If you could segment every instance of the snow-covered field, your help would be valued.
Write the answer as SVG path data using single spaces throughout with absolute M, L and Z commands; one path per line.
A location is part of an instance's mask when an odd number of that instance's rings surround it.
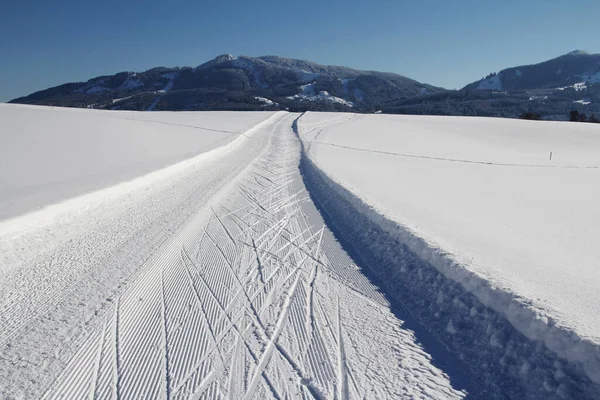
M 230 112 L 180 113 L 176 114 L 163 112 L 144 113 L 41 107 L 6 104 L 0 104 L 0 220 L 15 216 L 79 195 L 114 185 L 183 160 L 231 141 L 239 134 L 268 117 L 271 113 Z
M 600 233 L 600 130 L 594 125 L 477 118 L 400 116 L 307 113 L 299 121 L 298 128 L 307 150 L 309 165 L 325 172 L 329 192 L 343 187 L 339 194 L 356 207 L 356 213 L 370 215 L 369 220 L 386 231 L 419 258 L 475 296 L 479 303 L 496 311 L 529 339 L 541 341 L 561 358 L 572 363 L 596 384 L 600 383 Z M 470 314 L 460 321 L 458 314 L 447 319 L 447 331 L 454 335 L 461 334 L 461 327 L 474 323 Z M 441 301 L 454 301 L 438 288 L 430 292 Z M 544 381 L 551 393 L 560 386 L 560 378 Z M 490 345 L 498 345 L 493 332 L 487 329 Z M 370 237 L 371 245 L 378 246 L 377 238 Z
M 161 126 L 165 135 L 197 122 L 203 128 L 237 131 L 235 140 L 165 168 L 85 194 L 0 222 L 0 398 L 97 399 L 278 398 L 463 398 L 468 393 L 480 397 L 487 390 L 464 373 L 464 363 L 440 346 L 355 263 L 337 242 L 311 201 L 298 169 L 301 145 L 291 126 L 299 115 L 282 113 L 255 115 L 243 121 L 244 114 L 127 113 L 134 121 L 149 123 L 140 128 Z M 75 123 L 94 128 L 107 113 L 44 109 L 48 114 L 72 113 L 64 122 L 64 129 Z M 93 153 L 86 142 L 71 141 L 69 150 Z M 70 161 L 73 168 L 89 168 L 90 157 Z M 31 110 L 16 126 L 35 120 L 38 109 Z
M 0 211 L 0 399 L 194 399 L 201 398 L 348 399 L 449 398 L 597 399 L 598 321 L 598 272 L 594 271 L 593 237 L 598 234 L 598 136 L 588 125 L 456 118 L 367 116 L 349 114 L 109 112 L 1 105 Z

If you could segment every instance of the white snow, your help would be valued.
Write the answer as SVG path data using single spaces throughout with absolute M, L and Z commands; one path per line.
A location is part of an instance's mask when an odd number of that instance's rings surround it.
M 265 104 L 262 106 L 279 106 L 279 104 L 278 103 L 271 100 L 270 99 L 258 96 L 255 96 L 255 99 Z
M 562 91 L 571 88 L 575 90 L 576 91 L 582 91 L 586 89 L 587 89 L 587 87 L 586 82 L 579 82 L 572 85 L 564 87 L 560 87 L 556 89 Z
M 307 113 L 300 121 L 299 130 L 308 147 L 310 158 L 326 173 L 385 217 L 396 222 L 406 231 L 422 239 L 424 243 L 411 249 L 429 261 L 446 276 L 459 282 L 484 304 L 505 315 L 514 327 L 532 339 L 539 339 L 560 356 L 581 366 L 592 380 L 600 384 L 600 274 L 598 267 L 600 223 L 600 135 L 595 125 L 479 118 L 367 115 L 343 117 L 339 114 Z
M 481 81 L 480 82 L 476 88 L 476 90 L 503 90 L 503 86 L 499 74 L 497 74 L 493 76 L 488 78 Z
M 0 104 L 0 220 L 42 207 L 90 191 L 100 189 L 169 165 L 226 143 L 245 130 L 271 115 L 271 113 L 227 112 L 207 112 L 203 113 L 185 112 L 172 113 L 168 112 L 144 113 L 72 109 Z
M 128 96 L 121 98 L 113 99 L 112 102 L 113 104 L 123 100 L 126 100 L 131 98 L 137 95 L 136 93 L 136 95 Z
M 101 119 L 88 116 L 116 116 L 120 136 L 127 136 L 139 121 L 146 122 L 135 130 L 146 131 L 148 117 L 161 124 L 163 136 L 177 142 L 180 129 L 204 114 L 217 130 L 259 122 L 225 145 L 149 174 L 0 223 L 0 356 L 0 398 L 8 398 L 214 398 L 255 399 L 280 398 L 416 398 L 455 399 L 481 394 L 480 384 L 465 376 L 462 362 L 429 342 L 410 317 L 390 301 L 340 246 L 311 201 L 299 171 L 300 144 L 291 127 L 298 114 L 276 113 L 110 113 L 46 108 L 50 114 L 68 113 L 59 117 L 62 126 L 87 124 L 92 132 Z M 84 152 L 85 160 L 70 163 L 76 168 L 94 160 L 92 152 L 99 139 L 80 131 L 89 141 L 63 140 L 73 152 Z M 29 164 L 42 168 L 38 155 L 18 149 Z M 37 107 L 16 107 L 27 111 L 20 118 L 48 120 L 48 116 L 30 115 Z M 44 137 L 61 137 L 61 130 L 52 129 Z M 34 147 L 45 145 L 35 133 Z M 449 327 L 460 333 L 460 324 Z
M 591 99 L 589 98 L 585 98 L 580 100 L 574 101 L 574 103 L 584 105 L 588 105 L 592 103 Z
M 315 82 L 299 86 L 301 93 L 294 96 L 288 96 L 287 98 L 292 100 L 297 99 L 308 101 L 327 101 L 341 104 L 345 105 L 349 107 L 354 107 L 354 103 L 350 101 L 331 95 L 326 91 L 321 91 L 318 93 L 316 93 Z

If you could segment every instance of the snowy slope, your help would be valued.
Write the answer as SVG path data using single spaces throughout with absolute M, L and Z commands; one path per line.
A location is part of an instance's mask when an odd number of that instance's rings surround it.
M 110 186 L 161 168 L 227 143 L 239 134 L 272 115 L 272 113 L 216 112 L 198 113 L 184 112 L 178 113 L 160 112 L 143 114 L 131 112 L 105 111 L 0 104 L 0 202 L 0 220 L 14 216 L 91 191 Z
M 98 399 L 142 399 L 233 398 L 238 399 L 331 398 L 424 399 L 487 398 L 486 389 L 465 373 L 464 363 L 434 342 L 399 305 L 391 301 L 379 282 L 365 272 L 340 245 L 313 204 L 298 169 L 301 145 L 291 126 L 298 114 L 276 113 L 265 120 L 263 112 L 246 120 L 244 113 L 168 114 L 126 113 L 134 122 L 161 126 L 166 137 L 201 119 L 204 130 L 243 129 L 233 141 L 151 173 L 23 215 L 0 223 L 0 398 Z M 97 121 L 84 114 L 72 113 L 62 123 L 81 123 L 92 131 Z M 95 159 L 86 142 L 70 142 L 70 150 L 87 152 L 90 163 Z M 31 164 L 38 160 L 20 150 Z M 140 120 L 153 117 L 155 124 Z
M 406 235 L 411 250 L 431 263 L 445 276 L 459 282 L 481 302 L 504 315 L 514 327 L 531 339 L 539 339 L 562 358 L 579 365 L 594 382 L 600 383 L 600 276 L 598 268 L 600 225 L 600 131 L 592 125 L 477 118 L 332 114 L 308 113 L 300 119 L 299 129 L 311 160 L 331 178 L 374 209 L 377 214 L 395 222 Z
M 330 95 L 327 91 L 321 91 L 318 93 L 316 93 L 315 82 L 303 85 L 298 88 L 302 91 L 300 93 L 293 96 L 289 96 L 288 99 L 298 99 L 310 101 L 326 101 L 340 104 L 345 105 L 349 107 L 354 107 L 354 103 L 350 101 L 346 100 L 342 98 Z
M 500 75 L 495 75 L 481 81 L 477 86 L 476 90 L 501 90 L 503 89 L 502 82 L 500 78 Z

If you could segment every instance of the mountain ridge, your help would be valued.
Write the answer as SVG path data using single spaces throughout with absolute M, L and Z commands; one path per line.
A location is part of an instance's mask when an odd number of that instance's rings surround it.
M 566 120 L 572 110 L 584 115 L 600 114 L 600 54 L 593 54 L 580 50 L 576 50 L 540 63 L 507 68 L 471 83 L 459 90 L 449 90 L 420 82 L 396 73 L 364 70 L 272 55 L 253 57 L 222 54 L 195 67 L 155 67 L 143 72 L 124 72 L 96 77 L 84 82 L 72 82 L 46 89 L 9 101 L 15 103 L 43 105 L 128 110 L 166 111 L 199 110 L 265 110 L 375 112 L 410 114 L 485 116 L 517 118 L 528 113 L 545 119 Z
M 467 85 L 462 89 L 469 90 L 524 90 L 558 88 L 583 82 L 590 83 L 600 83 L 600 54 L 591 53 L 581 50 L 575 50 L 565 54 L 542 62 L 506 68 Z
M 262 109 L 274 106 L 317 109 L 321 108 L 339 110 L 374 107 L 383 101 L 420 95 L 425 93 L 445 91 L 445 89 L 422 83 L 395 73 L 361 70 L 340 66 L 323 65 L 310 61 L 274 56 L 251 57 L 223 54 L 195 67 L 156 67 L 143 72 L 120 72 L 116 74 L 96 77 L 84 82 L 72 82 L 46 89 L 9 101 L 16 103 L 114 109 L 153 110 L 215 109 L 220 107 L 228 109 Z M 255 97 L 270 100 L 269 104 Z

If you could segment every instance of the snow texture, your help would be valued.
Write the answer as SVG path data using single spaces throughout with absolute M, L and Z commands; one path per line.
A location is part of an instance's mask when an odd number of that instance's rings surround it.
M 144 113 L 56 108 L 0 104 L 0 119 L 2 126 L 0 133 L 0 220 L 8 218 L 91 191 L 101 189 L 167 166 L 222 145 L 232 140 L 243 131 L 271 115 L 267 113 L 234 112 L 178 113 L 166 112 Z
M 503 325 L 497 336 L 495 328 L 485 329 L 491 346 L 506 348 L 506 343 L 522 343 L 511 354 L 514 364 L 505 368 L 515 369 L 520 362 L 544 367 L 537 377 L 560 398 L 565 387 L 578 388 L 580 395 L 594 393 L 600 380 L 600 275 L 596 270 L 598 251 L 596 240 L 600 233 L 600 187 L 594 183 L 600 181 L 600 137 L 591 125 L 476 118 L 351 115 L 308 113 L 300 120 L 299 131 L 308 149 L 310 170 L 318 170 L 317 179 L 346 200 L 330 206 L 338 221 L 343 219 L 339 209 L 349 208 L 345 229 L 360 238 L 356 227 L 370 226 L 408 249 L 410 253 L 466 292 L 457 297 L 441 289 L 436 296 L 435 287 L 417 287 L 442 303 L 457 302 L 457 306 L 434 312 L 434 316 L 453 316 L 460 320 L 446 321 L 440 330 L 449 334 L 460 326 L 473 326 L 476 322 L 489 324 L 489 317 L 475 321 L 473 315 L 496 313 L 495 321 L 508 320 L 516 332 Z M 532 360 L 526 346 L 539 340 L 553 354 L 547 361 Z M 553 358 L 571 370 L 574 381 L 561 381 L 562 374 L 556 371 L 548 378 L 554 367 Z M 377 234 L 372 232 L 362 240 L 365 247 L 369 242 L 383 254 L 393 249 L 381 248 Z M 472 311 L 466 315 L 454 314 L 456 307 Z M 504 363 L 507 357 L 497 355 L 488 358 Z M 398 271 L 385 271 L 405 278 L 401 265 Z M 517 331 L 529 340 L 518 339 Z
M 5 223 L 0 223 L 0 250 L 4 265 L 14 266 L 0 277 L 0 397 L 58 399 L 101 398 L 133 399 L 182 398 L 286 399 L 295 398 L 460 399 L 469 393 L 486 399 L 479 384 L 462 376 L 463 363 L 434 346 L 415 326 L 412 318 L 388 300 L 387 296 L 341 248 L 310 199 L 299 173 L 300 144 L 291 127 L 297 115 L 277 112 L 222 147 L 132 180 Z M 165 113 L 172 124 L 163 126 L 167 137 L 193 113 Z M 227 127 L 240 114 L 221 113 L 217 121 Z M 146 113 L 128 113 L 132 118 L 146 118 Z

